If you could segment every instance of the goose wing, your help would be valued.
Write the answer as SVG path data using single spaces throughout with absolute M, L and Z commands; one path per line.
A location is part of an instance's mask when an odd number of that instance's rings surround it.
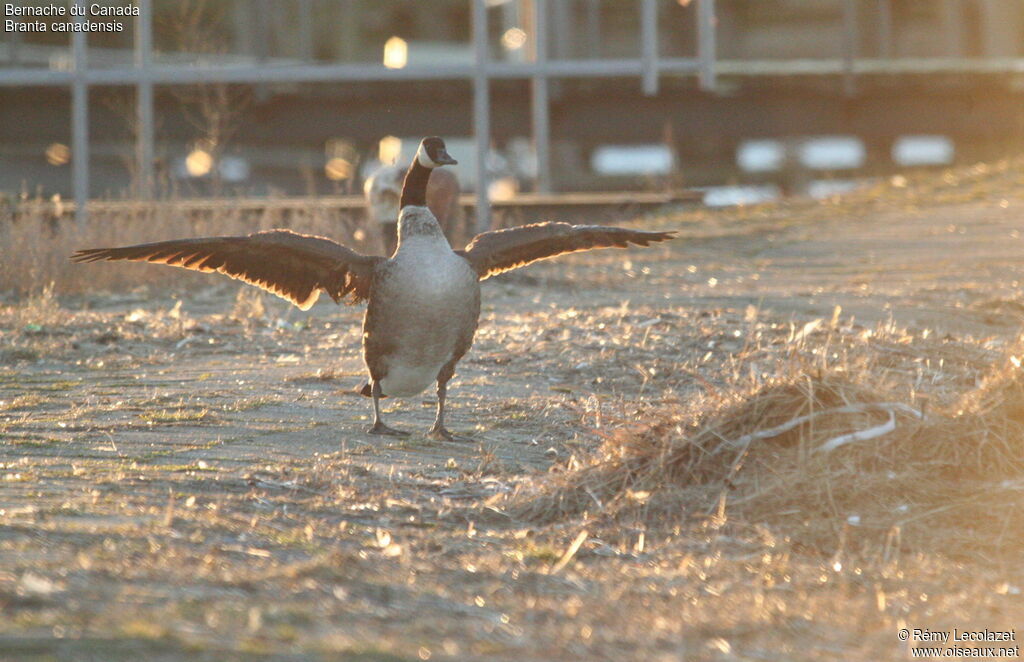
M 321 289 L 339 303 L 347 296 L 351 304 L 368 298 L 374 265 L 385 258 L 362 255 L 326 238 L 283 230 L 270 230 L 243 236 L 228 236 L 175 240 L 121 247 L 78 250 L 69 258 L 76 262 L 92 262 L 104 260 L 126 260 L 165 264 L 207 273 L 217 272 L 259 287 L 291 302 L 306 311 L 317 301 Z
M 547 222 L 488 232 L 477 235 L 462 253 L 482 279 L 510 270 L 524 266 L 535 261 L 563 254 L 599 248 L 617 247 L 624 248 L 632 244 L 643 246 L 671 239 L 676 232 L 653 232 L 614 227 L 569 224 L 560 222 Z

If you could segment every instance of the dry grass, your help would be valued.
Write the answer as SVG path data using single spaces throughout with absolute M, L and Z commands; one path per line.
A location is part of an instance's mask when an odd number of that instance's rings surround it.
M 53 326 L 64 323 L 69 317 L 67 311 L 62 309 L 54 291 L 54 284 L 52 281 L 35 290 L 24 300 L 22 304 L 14 309 L 13 321 L 17 324 L 30 332 L 37 331 L 46 326 Z
M 144 659 L 573 660 L 888 660 L 910 655 L 895 636 L 900 627 L 1007 629 L 1020 623 L 1021 451 L 1024 381 L 1017 366 L 1018 260 L 1008 239 L 1022 191 L 981 175 L 965 185 L 879 186 L 879 198 L 671 215 L 647 223 L 684 227 L 689 239 L 634 253 L 603 251 L 538 265 L 522 278 L 487 283 L 482 327 L 454 388 L 450 424 L 480 444 L 442 444 L 421 436 L 432 417 L 432 396 L 388 404 L 388 421 L 415 433 L 403 441 L 367 437 L 367 401 L 350 394 L 361 375 L 357 309 L 319 305 L 302 315 L 236 284 L 158 267 L 73 267 L 64 260 L 78 239 L 16 230 L 54 260 L 18 290 L 26 295 L 0 311 L 0 649 L 28 659 Z M 219 225 L 121 219 L 119 231 L 87 238 L 86 245 L 248 231 L 287 221 L 229 216 Z M 150 291 L 58 297 L 63 292 L 133 288 L 146 281 Z M 903 213 L 934 194 L 959 206 Z M 988 231 L 967 249 L 948 225 Z M 294 227 L 345 239 L 324 220 Z M 860 430 L 876 432 L 822 452 L 820 446 Z M 202 283 L 203 289 L 172 300 L 164 288 Z M 892 262 L 859 259 L 897 243 Z M 997 187 L 991 204 L 972 202 L 984 187 Z
M 1024 527 L 1024 377 L 1019 360 L 1024 344 L 1019 340 L 1008 356 L 998 360 L 979 386 L 959 395 L 937 392 L 926 398 L 890 378 L 878 380 L 887 370 L 880 365 L 836 366 L 824 371 L 799 368 L 752 388 L 737 388 L 650 413 L 647 425 L 622 427 L 606 435 L 602 446 L 586 460 L 520 500 L 517 512 L 538 522 L 575 517 L 594 518 L 596 525 L 630 523 L 665 531 L 691 520 L 709 519 L 715 526 L 766 526 L 819 553 L 831 554 L 852 545 L 860 558 L 865 554 L 937 550 L 960 556 L 1006 557 L 1019 555 Z M 905 353 L 934 358 L 934 348 L 926 345 L 904 348 Z M 949 405 L 926 409 L 928 402 L 945 399 Z

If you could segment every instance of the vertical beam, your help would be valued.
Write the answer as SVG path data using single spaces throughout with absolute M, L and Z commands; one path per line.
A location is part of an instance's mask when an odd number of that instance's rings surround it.
M 641 0 L 641 46 L 642 68 L 642 90 L 645 95 L 652 96 L 658 94 L 658 35 L 657 24 L 658 12 L 656 0 Z
M 352 62 L 356 60 L 360 49 L 362 29 L 361 20 L 361 3 L 356 0 L 339 0 L 340 23 L 336 42 L 340 49 L 340 59 L 346 62 Z
M 500 30 L 503 35 L 511 28 L 520 28 L 528 35 L 527 42 L 533 42 L 535 30 L 530 6 L 534 0 L 516 0 L 503 3 L 497 8 L 501 15 L 500 22 Z M 500 58 L 506 61 L 523 62 L 528 61 L 532 48 L 521 48 L 514 50 L 503 49 Z
M 574 4 L 571 0 L 557 0 L 552 3 L 547 12 L 541 15 L 541 20 L 551 21 L 553 33 L 559 36 L 549 47 L 553 47 L 553 57 L 557 59 L 569 59 L 574 56 L 575 36 L 575 27 L 573 14 Z
M 548 0 L 531 0 L 534 33 L 533 44 L 533 68 L 531 101 L 533 140 L 537 163 L 535 191 L 541 193 L 549 193 L 551 188 L 550 145 L 550 103 L 548 79 L 545 72 L 548 55 Z
M 601 9 L 600 0 L 585 0 L 587 44 L 587 55 L 591 58 L 598 58 L 601 54 Z
M 254 24 L 255 41 L 253 45 L 256 62 L 262 66 L 269 60 L 272 25 L 274 20 L 272 3 L 268 0 L 255 0 L 255 3 L 243 3 L 254 5 Z M 269 98 L 268 86 L 258 82 L 252 87 L 254 98 L 261 103 Z
M 298 27 L 299 57 L 304 62 L 311 62 L 314 58 L 313 29 L 313 17 L 312 4 L 313 0 L 298 0 L 299 4 L 298 11 Z
M 699 64 L 699 79 L 700 87 L 706 91 L 713 91 L 716 85 L 716 76 L 715 65 L 717 54 L 716 34 L 717 26 L 717 20 L 715 4 L 714 0 L 698 0 L 697 5 L 698 58 Z
M 856 91 L 856 83 L 854 75 L 854 62 L 856 57 L 858 36 L 857 29 L 857 18 L 855 0 L 841 0 L 842 6 L 842 47 L 843 69 L 843 85 L 844 93 L 848 96 L 854 95 Z
M 1018 55 L 1020 51 L 1020 3 L 1001 0 L 980 0 L 981 20 L 982 52 L 985 57 L 1010 57 Z
M 943 28 L 945 39 L 945 50 L 944 55 L 951 57 L 962 57 L 964 53 L 963 7 L 960 0 L 942 0 L 941 9 Z
M 255 8 L 255 33 L 256 37 L 254 45 L 254 52 L 257 62 L 262 64 L 268 59 L 270 49 L 271 23 L 273 20 L 271 3 L 267 0 L 257 0 Z
M 225 45 L 229 51 L 248 54 L 252 52 L 252 35 L 253 29 L 252 8 L 249 3 L 232 2 L 230 5 L 231 35 L 226 41 Z
M 892 0 L 877 0 L 878 14 L 878 33 L 879 57 L 887 59 L 893 57 L 893 27 Z
M 20 47 L 22 43 L 22 32 L 15 31 L 9 35 L 10 39 L 8 49 L 8 62 L 12 65 L 18 65 L 20 62 Z
M 154 186 L 153 166 L 154 160 L 154 91 L 151 77 L 152 55 L 152 0 L 136 0 L 139 13 L 135 26 L 135 65 L 140 69 L 142 74 L 136 87 L 136 156 L 137 195 L 143 199 L 152 199 Z
M 477 210 L 477 232 L 483 232 L 491 228 L 491 209 L 489 195 L 489 178 L 487 172 L 487 165 L 490 142 L 490 111 L 488 67 L 489 53 L 487 14 L 487 0 L 470 0 L 472 4 L 472 28 L 475 62 L 474 87 L 474 127 L 476 155 Z
M 87 222 L 88 216 L 89 178 L 88 93 L 86 76 L 87 60 L 87 32 L 73 32 L 71 37 L 75 77 L 72 84 L 72 169 L 73 191 L 76 206 L 75 219 L 80 228 Z M 76 22 L 83 23 L 86 19 L 86 0 L 74 0 L 79 13 L 75 18 Z

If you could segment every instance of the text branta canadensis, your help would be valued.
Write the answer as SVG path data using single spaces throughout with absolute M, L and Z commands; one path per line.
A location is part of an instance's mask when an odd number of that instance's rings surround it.
M 480 313 L 480 280 L 536 261 L 570 252 L 609 247 L 645 246 L 672 238 L 674 232 L 651 232 L 612 227 L 543 223 L 481 233 L 462 251 L 452 251 L 426 201 L 427 182 L 433 168 L 454 163 L 440 138 L 430 137 L 422 141 L 405 176 L 400 202 L 397 251 L 390 257 L 362 255 L 329 239 L 282 230 L 269 230 L 248 235 L 174 240 L 124 247 L 77 250 L 71 257 L 73 261 L 126 260 L 160 263 L 205 272 L 217 272 L 253 284 L 286 299 L 305 311 L 315 303 L 322 289 L 338 303 L 368 301 L 363 326 L 363 353 L 370 380 L 362 392 L 373 398 L 374 422 L 367 432 L 403 436 L 408 434 L 383 425 L 378 399 L 383 396 L 411 397 L 436 382 L 438 401 L 436 419 L 430 431 L 431 437 L 453 440 L 444 422 L 446 388 L 458 362 L 471 346 Z

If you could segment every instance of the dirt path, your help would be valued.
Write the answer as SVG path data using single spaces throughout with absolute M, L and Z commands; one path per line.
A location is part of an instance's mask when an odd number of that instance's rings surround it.
M 388 404 L 387 421 L 415 433 L 405 441 L 367 436 L 369 401 L 351 393 L 363 377 L 358 348 L 360 311 L 319 303 L 307 316 L 268 299 L 266 316 L 231 319 L 234 284 L 187 296 L 179 310 L 164 296 L 94 297 L 68 302 L 66 310 L 10 308 L 1 322 L 0 382 L 0 659 L 349 659 L 353 660 L 484 659 L 735 659 L 817 659 L 842 650 L 844 659 L 866 659 L 894 647 L 886 630 L 863 638 L 857 623 L 833 626 L 816 617 L 784 624 L 720 622 L 726 599 L 686 625 L 617 616 L 622 607 L 671 620 L 674 601 L 703 594 L 699 582 L 661 573 L 708 552 L 742 557 L 752 542 L 668 539 L 646 551 L 590 539 L 579 555 L 581 567 L 551 572 L 577 533 L 572 526 L 531 527 L 493 506 L 497 500 L 592 448 L 607 431 L 644 417 L 646 411 L 728 381 L 709 360 L 696 380 L 690 367 L 703 356 L 738 352 L 738 326 L 753 308 L 767 324 L 799 326 L 835 312 L 866 326 L 887 323 L 1002 346 L 1014 336 L 1024 315 L 1020 291 L 1024 198 L 828 219 L 831 207 L 819 206 L 814 223 L 720 223 L 686 217 L 683 239 L 661 248 L 576 255 L 485 286 L 482 330 L 452 389 L 450 426 L 474 443 L 435 442 L 424 437 L 434 414 L 431 394 Z M 741 602 L 746 594 L 740 578 L 716 590 Z M 731 658 L 728 639 L 750 656 Z

